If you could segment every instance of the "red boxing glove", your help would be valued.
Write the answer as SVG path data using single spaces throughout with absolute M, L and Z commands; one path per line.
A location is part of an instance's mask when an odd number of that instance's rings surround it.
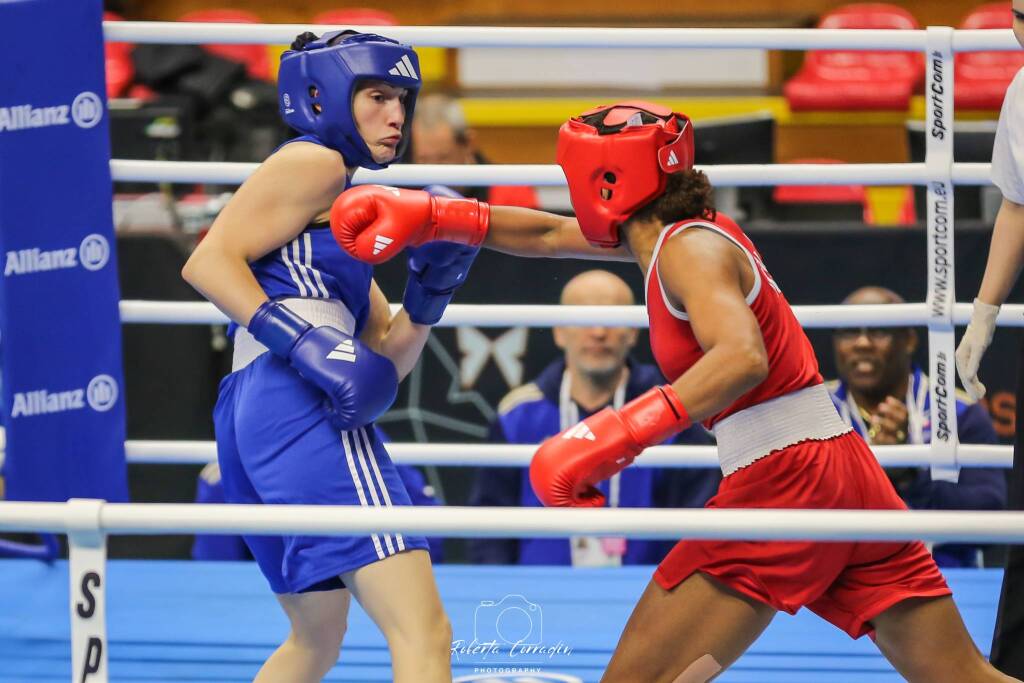
M 658 444 L 690 426 L 691 421 L 678 396 L 670 385 L 652 388 L 617 411 L 607 407 L 576 425 L 545 441 L 534 455 L 530 467 L 530 479 L 534 492 L 545 506 L 602 507 L 605 503 L 605 497 L 595 488 L 595 484 L 609 478 L 629 465 L 647 447 Z
M 440 240 L 476 246 L 483 242 L 489 226 L 489 204 L 473 199 L 456 199 L 431 195 L 423 191 L 401 189 L 377 185 L 367 185 L 349 189 L 337 197 L 330 211 L 331 230 L 338 244 L 353 257 L 370 264 L 377 264 L 388 260 L 407 246 L 418 246 L 428 242 Z

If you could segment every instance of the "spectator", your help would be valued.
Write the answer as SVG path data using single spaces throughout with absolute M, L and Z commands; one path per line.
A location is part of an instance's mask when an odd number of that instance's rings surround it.
M 475 132 L 468 127 L 463 109 L 457 100 L 446 95 L 433 94 L 420 97 L 417 102 L 412 129 L 412 161 L 419 164 L 488 164 L 489 162 L 475 146 Z M 519 206 L 536 209 L 540 207 L 534 188 L 526 186 L 501 186 L 479 187 L 457 187 L 453 189 L 463 196 L 480 200 L 495 205 Z
M 499 406 L 499 417 L 491 428 L 492 441 L 535 444 L 608 406 L 618 407 L 665 380 L 654 366 L 632 362 L 628 357 L 637 337 L 637 331 L 628 327 L 555 327 L 555 342 L 564 352 L 564 357 L 552 363 L 532 382 L 510 392 Z M 611 566 L 623 564 L 651 564 L 659 562 L 670 545 L 658 542 L 576 536 L 568 540 L 551 538 L 471 540 L 469 549 L 470 561 L 487 564 L 533 564 L 589 566 Z M 716 492 L 721 473 L 717 471 L 685 469 L 663 470 L 633 467 L 599 485 L 611 507 L 701 507 Z M 528 468 L 481 468 L 476 476 L 469 504 L 488 506 L 541 506 L 530 485 Z M 633 295 L 625 282 L 607 271 L 593 270 L 574 277 L 561 292 L 562 305 L 633 305 Z M 699 424 L 680 434 L 675 443 L 706 444 L 711 440 Z
M 911 361 L 918 344 L 917 332 L 909 328 L 849 328 L 836 331 L 833 338 L 836 364 L 840 379 L 830 385 L 832 397 L 842 417 L 871 444 L 878 445 L 930 443 L 928 376 Z M 994 469 L 965 468 L 960 472 L 958 482 L 933 481 L 928 467 L 886 468 L 891 482 L 908 506 L 915 509 L 1002 509 L 1006 503 L 1006 482 L 1002 471 Z M 956 408 L 959 439 L 962 443 L 997 443 L 997 438 L 991 420 L 984 407 L 957 391 Z M 938 565 L 946 567 L 980 566 L 980 546 L 943 543 L 931 549 Z M 864 287 L 846 297 L 845 304 L 882 304 L 903 303 L 903 299 L 892 291 L 878 287 Z

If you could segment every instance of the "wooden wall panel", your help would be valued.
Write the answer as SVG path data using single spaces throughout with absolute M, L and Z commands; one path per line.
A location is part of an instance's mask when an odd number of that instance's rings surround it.
M 214 5 L 250 9 L 269 22 L 280 23 L 306 21 L 319 12 L 346 6 L 374 7 L 392 12 L 405 24 L 487 23 L 502 24 L 535 24 L 539 23 L 609 25 L 616 23 L 626 24 L 705 25 L 719 23 L 723 25 L 788 22 L 800 17 L 815 17 L 832 8 L 846 3 L 839 0 L 732 0 L 728 3 L 687 2 L 678 4 L 667 14 L 663 0 L 634 0 L 626 4 L 618 0 L 587 0 L 584 11 L 577 11 L 576 6 L 542 0 L 441 0 L 427 4 L 421 0 L 362 0 L 358 2 L 340 3 L 335 0 L 308 0 L 282 3 L 278 0 L 169 0 L 123 0 L 130 18 L 153 20 L 172 20 L 184 12 Z M 956 25 L 970 9 L 982 3 L 978 0 L 901 0 L 893 3 L 911 11 L 922 25 Z
M 301 23 L 326 10 L 347 6 L 372 7 L 388 11 L 406 25 L 480 24 L 509 25 L 587 25 L 740 26 L 805 25 L 827 10 L 846 3 L 841 0 L 732 0 L 728 3 L 678 2 L 668 14 L 663 0 L 593 0 L 578 5 L 540 0 L 439 0 L 429 3 L 418 0 L 359 0 L 347 3 L 334 0 L 296 0 L 287 4 L 276 0 L 123 0 L 127 18 L 145 20 L 173 20 L 184 12 L 214 5 L 247 9 L 271 23 Z M 903 126 L 840 127 L 793 125 L 780 127 L 776 151 L 779 161 L 802 157 L 827 156 L 854 162 L 891 162 L 907 160 Z M 496 163 L 553 163 L 556 128 L 532 127 L 489 127 L 478 130 L 481 147 Z M 983 0 L 899 0 L 892 3 L 908 9 L 922 25 L 957 25 L 972 8 L 982 4 Z M 773 87 L 796 68 L 800 57 L 793 53 L 783 53 L 785 58 L 773 57 L 771 73 Z
M 777 127 L 776 144 L 776 161 L 781 162 L 810 158 L 830 158 L 852 163 L 896 163 L 909 161 L 905 128 L 900 124 L 887 125 L 855 126 L 850 125 L 828 126 L 786 125 Z
M 863 126 L 841 125 L 786 125 L 778 127 L 776 139 L 776 161 L 781 162 L 810 158 L 831 158 L 853 163 L 896 163 L 909 161 L 904 125 L 900 124 Z M 492 162 L 504 164 L 554 164 L 557 127 L 508 127 L 477 128 L 477 138 L 480 148 Z
M 555 147 L 559 126 L 537 127 L 489 127 L 476 129 L 476 137 L 479 148 L 492 162 L 506 164 L 555 164 Z

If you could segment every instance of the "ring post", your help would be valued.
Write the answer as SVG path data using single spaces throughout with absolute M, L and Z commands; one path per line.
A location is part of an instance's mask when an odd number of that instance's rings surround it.
M 101 514 L 105 501 L 93 499 L 70 499 L 67 504 L 67 521 L 69 548 L 70 607 L 72 654 L 72 683 L 108 683 L 108 660 L 105 618 L 105 587 L 106 537 L 101 528 Z
M 64 501 L 73 496 L 128 500 L 127 473 L 124 454 L 125 422 L 118 278 L 112 210 L 112 187 L 109 172 L 110 147 L 105 92 L 101 2 L 97 0 L 24 0 L 0 3 L 0 236 L 3 273 L 0 294 L 0 372 L 3 377 L 2 410 L 6 436 L 5 484 L 8 500 Z
M 958 482 L 956 400 L 954 368 L 955 330 L 953 323 L 953 306 L 955 299 L 953 216 L 954 201 L 952 180 L 954 119 L 953 29 L 948 27 L 928 27 L 926 35 L 926 149 L 927 197 L 928 317 L 930 417 L 933 463 L 931 469 L 932 480 Z

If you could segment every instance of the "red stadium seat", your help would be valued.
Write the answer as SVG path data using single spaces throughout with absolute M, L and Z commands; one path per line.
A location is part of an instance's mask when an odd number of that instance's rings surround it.
M 1007 88 L 1015 75 L 1024 65 L 1024 53 L 1015 52 L 988 52 L 958 53 L 955 57 L 955 103 L 958 108 L 994 110 L 1000 109 Z M 1006 29 L 1012 27 L 1011 2 L 998 2 L 983 5 L 976 8 L 966 17 L 959 28 L 966 29 Z
M 272 72 L 267 45 L 235 44 L 211 44 L 202 46 L 210 53 L 245 65 L 249 76 L 254 79 L 270 81 Z M 247 11 L 225 8 L 191 11 L 179 17 L 179 21 L 188 22 L 219 23 L 262 23 L 261 19 L 256 15 Z
M 534 188 L 529 186 L 506 186 L 496 185 L 490 187 L 487 199 L 488 203 L 493 206 L 515 206 L 533 209 L 541 209 L 540 201 Z
M 124 96 L 132 83 L 135 73 L 134 65 L 131 55 L 134 45 L 130 43 L 110 42 L 105 42 L 104 48 L 105 56 L 106 86 L 108 99 Z M 103 17 L 105 21 L 120 21 L 124 18 L 113 12 L 105 11 Z
M 784 85 L 784 92 L 791 110 L 906 110 L 915 87 L 923 80 L 923 59 L 920 54 L 907 52 L 827 51 L 808 51 L 803 66 L 796 76 Z M 828 29 L 871 29 L 910 30 L 918 28 L 917 22 L 909 12 L 897 6 L 881 3 L 863 3 L 841 7 L 824 16 L 817 27 Z
M 861 185 L 825 185 L 823 186 L 776 186 L 772 193 L 772 201 L 781 208 L 790 207 L 785 212 L 790 220 L 803 220 L 826 219 L 830 206 L 832 211 L 841 207 L 859 206 L 860 219 L 867 225 L 910 225 L 917 222 L 912 190 L 908 187 L 897 197 L 899 204 L 893 209 L 881 212 L 883 216 L 877 216 L 871 200 L 865 187 Z M 846 163 L 839 160 L 827 158 L 790 159 L 787 163 L 806 164 L 837 164 Z
M 346 8 L 326 11 L 315 16 L 312 23 L 317 24 L 340 26 L 395 26 L 399 24 L 397 17 L 386 11 L 370 8 Z
M 837 185 L 787 186 L 781 185 L 775 187 L 772 194 L 773 202 L 780 204 L 854 204 L 865 205 L 865 191 L 863 185 Z M 803 164 L 839 164 L 844 162 L 835 159 L 817 158 L 791 160 L 786 163 Z

